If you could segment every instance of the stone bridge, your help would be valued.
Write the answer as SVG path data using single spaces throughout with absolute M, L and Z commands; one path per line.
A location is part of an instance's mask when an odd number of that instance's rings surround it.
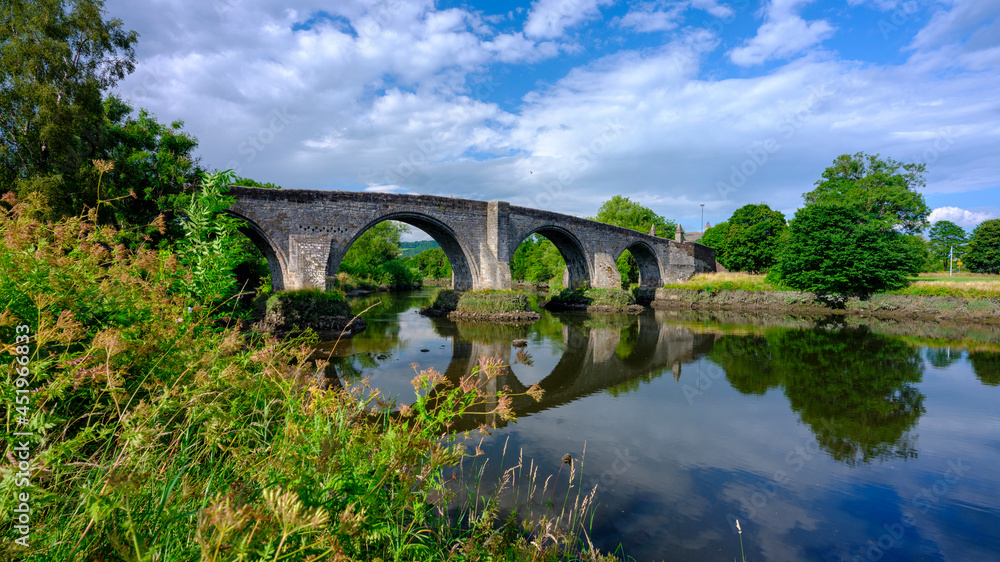
M 614 261 L 628 249 L 638 262 L 641 286 L 658 286 L 666 282 L 684 280 L 699 272 L 715 271 L 714 249 L 694 243 L 682 243 L 577 217 L 517 206 L 501 201 L 481 201 L 425 195 L 405 195 L 362 192 L 268 189 L 232 186 L 228 194 L 237 200 L 229 212 L 244 221 L 246 233 L 268 258 L 273 289 L 280 290 L 328 286 L 348 249 L 361 234 L 383 220 L 396 220 L 423 230 L 441 246 L 453 268 L 453 286 L 456 290 L 511 289 L 509 263 L 520 243 L 532 234 L 540 234 L 552 241 L 566 260 L 569 287 L 619 288 L 620 278 Z

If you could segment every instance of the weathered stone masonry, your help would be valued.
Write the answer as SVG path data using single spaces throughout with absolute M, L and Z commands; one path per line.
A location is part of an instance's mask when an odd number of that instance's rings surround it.
M 454 289 L 510 289 L 511 279 L 508 265 L 518 245 L 533 232 L 544 235 L 555 244 L 566 258 L 570 286 L 588 285 L 597 288 L 617 288 L 621 282 L 614 261 L 627 248 L 639 264 L 641 285 L 658 286 L 665 282 L 688 279 L 693 273 L 715 271 L 714 250 L 698 244 L 677 242 L 626 229 L 558 213 L 514 206 L 502 201 L 487 202 L 434 196 L 310 190 L 276 190 L 233 186 L 229 193 L 237 200 L 229 213 L 245 221 L 245 231 L 267 257 L 275 290 L 327 286 L 352 243 L 370 227 L 384 220 L 396 220 L 422 229 L 441 245 L 453 268 Z

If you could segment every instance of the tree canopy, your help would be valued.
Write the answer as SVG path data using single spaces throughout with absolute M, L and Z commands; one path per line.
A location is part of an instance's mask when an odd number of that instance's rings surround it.
M 728 221 L 724 221 L 707 230 L 699 242 L 715 249 L 717 261 L 731 271 L 764 272 L 776 263 L 779 250 L 787 230 L 786 220 L 783 214 L 763 204 L 749 204 L 737 209 Z
M 938 266 L 943 266 L 946 270 L 949 266 L 949 253 L 956 259 L 960 259 L 964 252 L 968 239 L 967 235 L 964 229 L 951 221 L 941 220 L 933 223 L 928 233 L 930 250 L 936 260 Z
M 57 214 L 74 213 L 81 209 L 89 186 L 95 183 L 91 160 L 98 157 L 103 142 L 105 114 L 101 92 L 134 70 L 135 58 L 133 46 L 138 36 L 136 32 L 125 30 L 119 19 L 104 20 L 103 0 L 9 0 L 0 16 L 0 125 L 0 190 L 20 193 L 40 192 Z
M 823 173 L 814 190 L 804 194 L 806 204 L 821 203 L 833 203 L 856 207 L 862 214 L 862 219 L 875 224 L 884 230 L 899 229 L 911 234 L 919 233 L 927 224 L 926 218 L 931 212 L 923 197 L 917 190 L 925 185 L 923 175 L 926 171 L 925 164 L 903 163 L 890 158 L 883 160 L 877 155 L 870 155 L 860 152 L 853 155 L 841 155 Z
M 778 262 L 771 271 L 772 277 L 794 288 L 819 294 L 850 294 L 863 295 L 900 288 L 907 284 L 906 274 L 912 273 L 914 257 L 903 235 L 893 230 L 885 231 L 877 224 L 863 221 L 861 212 L 857 207 L 824 203 L 813 203 L 801 208 L 796 214 L 790 225 L 788 242 L 782 250 Z
M 1000 273 L 1000 219 L 994 219 L 983 222 L 975 228 L 970 241 L 967 246 L 965 254 L 965 262 L 970 271 L 981 273 L 991 273 L 996 274 Z
M 655 226 L 656 236 L 668 238 L 673 236 L 676 225 L 673 221 L 668 220 L 648 208 L 621 195 L 616 195 L 601 205 L 593 220 L 607 224 L 611 224 L 645 233 L 649 233 L 651 226 Z

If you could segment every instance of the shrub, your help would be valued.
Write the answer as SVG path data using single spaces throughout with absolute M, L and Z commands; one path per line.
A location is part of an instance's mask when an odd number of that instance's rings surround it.
M 349 316 L 351 311 L 349 306 L 345 301 L 344 293 L 338 290 L 325 291 L 318 289 L 298 289 L 300 290 L 284 291 L 271 295 L 266 302 L 266 312 L 275 313 L 284 318 L 290 323 L 312 321 L 321 316 Z
M 457 310 L 461 312 L 469 312 L 489 314 L 502 313 L 510 313 L 530 310 L 529 298 L 521 291 L 498 291 L 486 290 L 484 291 L 469 291 L 462 293 L 459 299 Z

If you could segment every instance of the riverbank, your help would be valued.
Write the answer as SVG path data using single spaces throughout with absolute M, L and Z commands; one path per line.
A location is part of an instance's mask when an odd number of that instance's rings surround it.
M 667 288 L 657 289 L 651 307 L 660 310 L 685 309 L 760 311 L 806 314 L 834 314 L 891 318 L 911 318 L 927 320 L 961 320 L 992 324 L 1000 322 L 1000 297 L 971 297 L 889 293 L 873 295 L 866 299 L 852 297 L 841 300 L 820 301 L 814 294 L 795 291 L 724 289 L 719 290 Z

